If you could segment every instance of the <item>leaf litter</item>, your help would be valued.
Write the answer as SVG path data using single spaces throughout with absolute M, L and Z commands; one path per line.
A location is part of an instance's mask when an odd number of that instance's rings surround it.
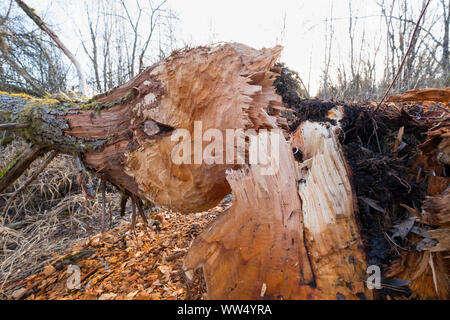
M 182 265 L 183 259 L 192 241 L 206 225 L 231 206 L 229 198 L 216 207 L 207 211 L 189 215 L 163 210 L 153 214 L 162 222 L 159 230 L 151 229 L 146 232 L 144 224 L 140 221 L 136 224 L 135 233 L 131 233 L 130 222 L 126 222 L 108 231 L 77 243 L 63 255 L 58 256 L 40 272 L 29 277 L 24 282 L 25 286 L 14 291 L 10 298 L 34 300 L 80 300 L 155 300 L 200 299 L 204 298 L 206 289 L 200 276 L 188 286 L 185 281 Z M 68 272 L 68 268 L 73 265 L 78 266 L 80 271 L 78 288 L 69 289 L 68 282 L 73 279 L 74 273 Z

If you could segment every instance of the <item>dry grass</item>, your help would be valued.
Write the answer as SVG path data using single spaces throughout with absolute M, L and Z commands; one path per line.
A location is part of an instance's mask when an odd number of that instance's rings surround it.
M 19 286 L 21 281 L 30 275 L 40 271 L 54 256 L 63 252 L 73 243 L 88 237 L 88 233 L 94 234 L 99 232 L 99 214 L 102 210 L 101 195 L 93 200 L 88 201 L 88 211 L 86 216 L 85 209 L 85 199 L 76 183 L 76 167 L 74 159 L 66 155 L 59 155 L 50 164 L 12 203 L 6 215 L 0 218 L 0 299 L 6 298 L 13 290 Z M 122 220 L 118 213 L 120 198 L 115 190 L 107 189 L 106 196 L 107 207 L 106 226 L 115 226 Z M 10 194 L 22 185 L 40 164 L 43 158 L 34 162 L 29 170 L 0 196 L 0 212 L 2 211 Z M 4 166 L 17 152 L 28 146 L 24 141 L 18 140 L 5 147 L 0 147 L 0 167 Z M 98 179 L 89 176 L 90 183 L 98 190 L 100 185 Z M 110 211 L 112 219 L 108 219 Z

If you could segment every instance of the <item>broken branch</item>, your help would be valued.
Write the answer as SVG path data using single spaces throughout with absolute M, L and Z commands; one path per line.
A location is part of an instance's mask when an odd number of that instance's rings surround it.
M 31 164 L 35 160 L 42 154 L 43 150 L 40 146 L 35 144 L 30 147 L 17 155 L 2 169 L 1 173 L 2 175 L 0 179 L 0 193 L 2 192 L 23 174 L 23 173 Z
M 59 153 L 53 149 L 41 165 L 24 184 L 13 193 L 8 200 L 3 210 L 2 215 L 3 216 L 5 215 L 9 207 L 12 202 L 16 197 L 19 194 L 34 180 L 38 177 L 38 176 L 48 165 L 57 155 Z

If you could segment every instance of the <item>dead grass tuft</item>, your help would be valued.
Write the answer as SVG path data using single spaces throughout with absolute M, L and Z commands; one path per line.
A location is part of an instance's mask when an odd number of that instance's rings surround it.
M 102 196 L 88 202 L 88 211 L 86 216 L 84 207 L 85 199 L 81 192 L 81 188 L 76 184 L 76 164 L 72 157 L 65 155 L 58 155 L 49 165 L 12 203 L 5 216 L 0 217 L 0 299 L 6 299 L 14 289 L 20 286 L 22 280 L 34 273 L 39 272 L 57 255 L 63 252 L 75 242 L 99 232 L 100 224 L 99 214 L 102 210 Z M 106 226 L 117 226 L 123 219 L 119 216 L 120 198 L 114 189 L 107 189 L 106 195 L 107 207 Z M 9 196 L 25 182 L 39 166 L 44 157 L 34 162 L 29 170 L 0 196 L 0 208 L 4 207 Z M 23 140 L 16 140 L 4 147 L 0 147 L 0 167 L 4 166 L 17 152 L 28 146 Z M 100 180 L 89 176 L 90 183 L 99 191 Z M 112 219 L 108 219 L 110 211 Z

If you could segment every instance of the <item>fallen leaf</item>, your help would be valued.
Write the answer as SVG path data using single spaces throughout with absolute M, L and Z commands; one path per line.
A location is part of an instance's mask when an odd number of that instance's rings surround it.
M 392 236 L 393 238 L 395 237 L 399 237 L 403 239 L 406 237 L 411 230 L 414 224 L 415 220 L 415 218 L 408 218 L 400 223 L 393 226 L 396 230 Z

